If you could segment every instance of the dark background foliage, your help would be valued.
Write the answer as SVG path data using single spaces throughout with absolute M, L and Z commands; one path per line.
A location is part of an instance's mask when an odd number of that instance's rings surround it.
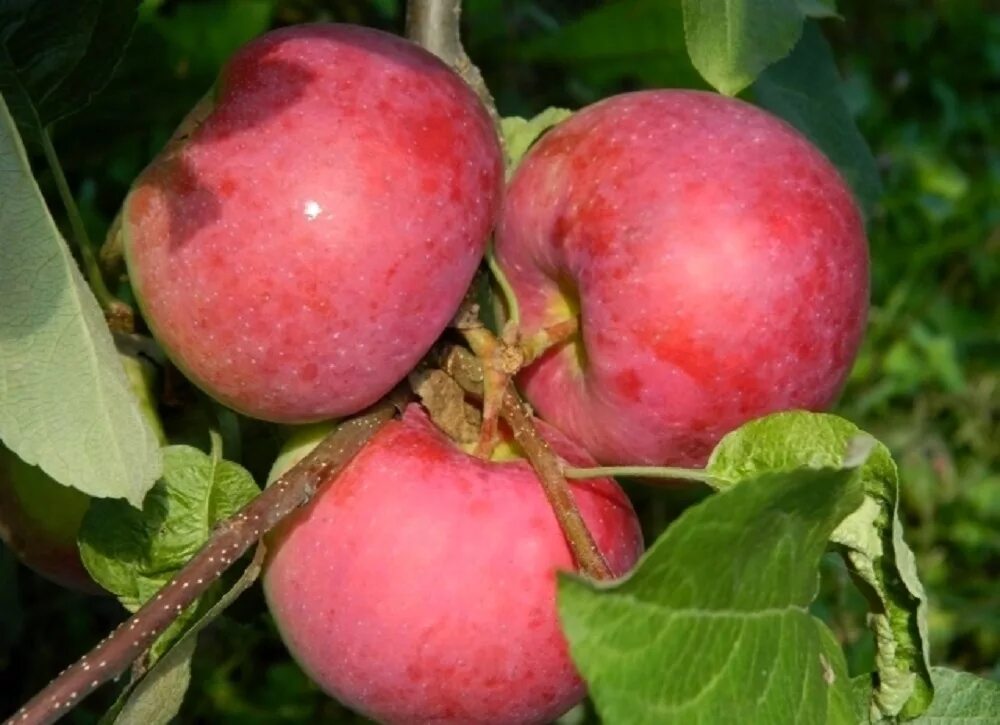
M 873 306 L 867 341 L 837 410 L 890 445 L 901 469 L 906 530 L 930 596 L 932 659 L 1000 680 L 1000 295 L 1000 13 L 985 0 L 840 0 L 841 19 L 822 24 L 842 66 L 844 97 L 877 158 L 885 192 L 869 226 L 873 265 Z M 157 152 L 180 119 L 211 84 L 218 69 L 234 48 L 270 27 L 316 20 L 360 23 L 402 32 L 402 3 L 397 0 L 146 0 L 127 54 L 111 83 L 89 108 L 55 126 L 54 141 L 93 237 L 102 238 L 132 179 Z M 592 15 L 608 5 L 597 1 L 467 1 L 465 24 L 468 52 L 481 67 L 504 115 L 531 115 L 552 104 L 575 108 L 617 91 L 660 86 L 704 86 L 683 55 L 683 36 L 660 1 L 625 0 L 613 23 Z M 355 718 L 317 691 L 285 654 L 256 587 L 201 637 L 193 681 L 181 718 L 185 722 L 353 722 Z M 0 713 L 7 714 L 110 630 L 124 615 L 116 602 L 66 593 L 22 568 L 0 547 Z M 864 605 L 840 564 L 830 557 L 823 571 L 823 593 L 815 609 L 833 625 L 855 673 L 871 669 L 872 644 L 864 624 Z M 658 491 L 630 487 L 651 539 L 701 492 L 693 487 Z M 115 694 L 109 686 L 69 716 L 68 722 L 94 723 Z M 52 180 L 39 159 L 34 160 L 44 190 L 52 198 Z M 258 475 L 266 461 L 243 460 Z M 579 709 L 565 722 L 582 722 L 588 715 Z

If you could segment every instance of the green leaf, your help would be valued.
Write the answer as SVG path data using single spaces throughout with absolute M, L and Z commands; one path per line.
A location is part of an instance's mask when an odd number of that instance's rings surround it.
M 180 641 L 156 662 L 145 677 L 126 690 L 125 694 L 101 722 L 116 725 L 167 725 L 177 716 L 190 682 L 192 661 L 197 642 L 195 636 Z
M 836 18 L 841 16 L 837 13 L 836 0 L 797 0 L 799 7 L 805 16 L 819 18 Z
M 763 475 L 710 498 L 685 512 L 653 546 L 628 578 L 612 585 L 599 585 L 566 575 L 560 577 L 558 604 L 572 656 L 604 722 L 653 723 L 726 723 L 738 712 L 740 723 L 856 723 L 844 656 L 823 623 L 807 611 L 817 592 L 817 569 L 828 538 L 838 523 L 861 503 L 861 487 L 855 472 L 849 469 L 802 470 Z
M 851 572 L 866 585 L 862 589 L 873 611 L 868 620 L 876 639 L 879 684 L 872 696 L 879 711 L 887 716 L 901 715 L 912 717 L 925 710 L 933 694 L 929 668 L 926 595 L 917 575 L 913 554 L 903 539 L 898 513 L 898 472 L 887 448 L 879 442 L 858 473 L 866 495 L 861 505 L 831 534 L 831 541 L 842 546 Z M 795 411 L 776 414 L 750 422 L 723 438 L 711 455 L 707 469 L 718 485 L 727 488 L 764 473 L 799 470 L 803 465 L 818 469 L 842 464 L 847 443 L 862 432 L 850 422 L 833 415 Z
M 572 115 L 572 110 L 551 107 L 546 109 L 529 120 L 519 117 L 509 117 L 501 119 L 501 128 L 508 158 L 506 174 L 509 179 L 527 152 L 544 133 Z
M 129 683 L 116 702 L 102 720 L 102 725 L 167 725 L 178 714 L 190 681 L 191 661 L 195 650 L 198 633 L 223 613 L 259 576 L 263 559 L 263 547 L 258 547 L 254 558 L 231 589 L 189 627 L 171 648 L 157 660 L 144 676 Z
M 825 680 L 840 683 L 840 686 L 828 688 L 826 723 L 849 723 L 853 725 L 867 721 L 867 713 L 862 700 L 858 699 L 854 686 L 854 682 L 850 679 L 848 669 L 841 646 L 833 632 L 825 626 L 818 626 L 821 637 L 822 658 L 821 663 Z
M 862 715 L 859 719 L 859 723 L 869 723 L 875 725 L 884 721 L 879 710 L 872 705 L 873 686 L 871 672 L 851 678 L 852 695 L 858 710 Z
M 876 163 L 868 144 L 857 128 L 840 92 L 841 82 L 831 50 L 816 24 L 808 22 L 801 40 L 790 56 L 764 71 L 753 86 L 754 97 L 760 105 L 788 121 L 821 149 L 838 169 L 853 190 L 866 215 L 870 216 L 882 190 Z
M 714 88 L 727 95 L 734 95 L 752 83 L 761 71 L 790 52 L 801 35 L 804 16 L 796 0 L 683 0 L 683 22 L 688 51 L 695 67 Z
M 100 310 L 46 208 L 10 114 L 0 98 L 0 227 L 4 233 L 0 248 L 0 439 L 26 463 L 37 465 L 58 482 L 97 497 L 123 497 L 137 506 L 161 472 L 160 449 L 136 402 Z
M 9 0 L 0 5 L 0 91 L 8 98 L 12 114 L 24 133 L 34 138 L 48 125 L 85 106 L 106 85 L 117 65 L 129 40 L 137 15 L 138 3 L 134 0 Z
M 688 57 L 684 43 L 680 3 L 660 0 L 620 0 L 607 3 L 585 13 L 556 32 L 528 41 L 523 52 L 527 61 L 559 64 L 571 68 L 573 74 L 609 91 L 624 78 L 637 80 L 641 85 L 688 87 L 701 85 L 701 79 Z
M 915 725 L 988 725 L 997 722 L 1000 715 L 1000 683 L 984 679 L 968 673 L 938 667 L 931 669 L 935 688 L 934 699 L 929 709 L 916 719 L 911 721 Z
M 83 562 L 96 581 L 116 595 L 126 608 L 134 612 L 175 575 L 208 539 L 215 524 L 231 516 L 260 492 L 249 473 L 237 464 L 213 458 L 197 449 L 186 446 L 171 446 L 164 449 L 164 475 L 148 494 L 140 511 L 113 500 L 94 501 L 84 519 L 79 541 Z
M 207 73 L 214 77 L 220 68 L 238 48 L 264 32 L 271 26 L 277 0 L 217 0 L 213 2 L 179 3 L 169 15 L 162 13 L 150 14 L 149 23 L 170 46 L 170 55 L 179 59 L 183 59 L 193 73 Z

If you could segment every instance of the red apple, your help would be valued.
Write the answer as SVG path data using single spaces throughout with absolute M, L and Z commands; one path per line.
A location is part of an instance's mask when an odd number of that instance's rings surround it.
M 50 580 L 65 587 L 89 593 L 104 592 L 91 578 L 81 562 L 76 538 L 91 498 L 75 489 L 59 484 L 40 469 L 25 463 L 4 446 L 0 445 L 0 538 L 23 563 Z
M 334 483 L 320 490 L 312 503 L 281 528 L 265 570 L 264 585 L 269 605 L 287 647 L 312 679 L 332 696 L 380 722 L 416 725 L 423 723 L 546 723 L 580 701 L 585 691 L 568 656 L 555 609 L 555 569 L 573 570 L 572 557 L 534 472 L 523 459 L 489 463 L 466 454 L 431 424 L 422 410 L 412 405 L 403 418 L 382 428 Z M 626 572 L 641 553 L 641 536 L 635 515 L 623 491 L 610 478 L 573 483 L 574 497 L 599 546 L 617 575 Z M 558 453 L 577 465 L 594 465 L 587 454 L 548 427 L 544 432 Z
M 537 412 L 606 464 L 698 465 L 721 436 L 749 419 L 788 408 L 823 409 L 835 399 L 853 361 L 865 326 L 869 291 L 868 250 L 861 216 L 849 189 L 830 162 L 806 139 L 779 119 L 744 102 L 704 92 L 661 90 L 618 95 L 584 109 L 543 136 L 523 161 L 510 185 L 498 229 L 497 255 L 520 303 L 523 331 L 527 336 L 577 315 L 580 329 L 575 339 L 549 352 L 520 375 L 518 382 Z
M 382 32 L 344 25 L 316 24 L 275 30 L 249 43 L 223 68 L 214 96 L 196 109 L 173 141 L 136 181 L 125 206 L 123 229 L 128 269 L 146 321 L 177 366 L 214 398 L 248 415 L 279 422 L 302 422 L 349 414 L 376 400 L 404 376 L 424 354 L 454 314 L 480 260 L 500 200 L 503 161 L 492 122 L 477 97 L 451 69 L 415 44 Z

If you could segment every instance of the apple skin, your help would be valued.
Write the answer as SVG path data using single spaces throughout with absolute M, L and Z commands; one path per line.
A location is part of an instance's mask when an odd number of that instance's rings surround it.
M 573 341 L 551 350 L 520 374 L 517 382 L 541 418 L 556 426 L 605 464 L 701 465 L 720 437 L 750 419 L 787 408 L 824 409 L 835 399 L 850 369 L 866 324 L 869 288 L 869 258 L 863 222 L 852 195 L 834 167 L 810 142 L 781 120 L 745 102 L 699 91 L 661 90 L 618 95 L 585 108 L 543 136 L 520 165 L 508 189 L 497 234 L 496 255 L 520 303 L 523 332 L 528 336 L 577 314 L 581 330 Z
M 0 445 L 0 538 L 23 563 L 51 581 L 64 587 L 91 594 L 106 593 L 92 579 L 81 562 L 76 537 L 91 498 L 75 489 L 61 485 L 38 468 L 24 462 L 4 446 Z
M 245 414 L 274 422 L 307 422 L 350 414 L 375 401 L 401 379 L 426 352 L 454 314 L 482 256 L 500 201 L 503 180 L 502 157 L 493 124 L 478 98 L 451 69 L 415 44 L 379 31 L 346 25 L 316 24 L 274 30 L 242 47 L 222 70 L 214 95 L 197 106 L 168 146 L 138 178 L 125 203 L 123 231 L 127 265 L 145 319 L 173 362 L 212 397 Z
M 321 489 L 311 503 L 281 528 L 265 570 L 264 586 L 269 606 L 288 649 L 312 679 L 330 695 L 379 722 L 415 725 L 422 723 L 547 723 L 581 700 L 585 690 L 568 656 L 555 607 L 555 570 L 574 570 L 571 554 L 535 475 L 526 461 L 486 462 L 465 453 L 433 426 L 419 407 L 410 406 L 401 420 L 391 422 L 379 431 L 333 484 Z M 572 484 L 574 499 L 615 574 L 625 574 L 643 550 L 639 525 L 627 497 L 612 479 L 596 479 Z M 547 425 L 543 433 L 561 456 L 579 465 L 593 465 L 592 458 Z

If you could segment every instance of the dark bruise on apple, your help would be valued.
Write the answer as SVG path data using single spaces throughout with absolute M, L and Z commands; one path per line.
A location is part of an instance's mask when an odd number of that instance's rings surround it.
M 402 419 L 385 425 L 331 485 L 322 486 L 309 506 L 283 523 L 271 546 L 263 580 L 268 602 L 286 645 L 311 678 L 335 698 L 380 722 L 413 725 L 424 723 L 547 723 L 578 703 L 585 689 L 570 660 L 555 608 L 555 570 L 574 570 L 572 555 L 532 468 L 525 460 L 484 461 L 467 454 L 436 428 L 418 406 L 410 406 Z M 573 482 L 573 498 L 615 574 L 625 574 L 643 548 L 638 522 L 627 497 L 611 478 Z M 555 430 L 540 428 L 555 450 L 574 465 L 594 465 L 590 457 Z
M 579 335 L 526 368 L 517 381 L 540 416 L 579 442 L 604 464 L 699 465 L 722 435 L 748 420 L 784 408 L 823 409 L 835 399 L 854 359 L 866 321 L 869 281 L 868 249 L 861 216 L 849 189 L 831 164 L 808 140 L 779 119 L 746 103 L 701 91 L 659 90 L 619 95 L 587 107 L 546 134 L 527 155 L 508 188 L 497 236 L 497 257 L 519 300 L 525 336 L 578 315 Z
M 123 224 L 128 269 L 146 321 L 177 366 L 210 395 L 245 414 L 276 422 L 306 422 L 354 413 L 390 390 L 423 356 L 454 314 L 481 258 L 499 203 L 502 181 L 502 157 L 492 122 L 479 100 L 457 74 L 425 50 L 396 36 L 360 27 L 320 23 L 272 31 L 244 46 L 222 70 L 214 96 L 198 107 L 169 145 L 137 180 L 127 200 Z

